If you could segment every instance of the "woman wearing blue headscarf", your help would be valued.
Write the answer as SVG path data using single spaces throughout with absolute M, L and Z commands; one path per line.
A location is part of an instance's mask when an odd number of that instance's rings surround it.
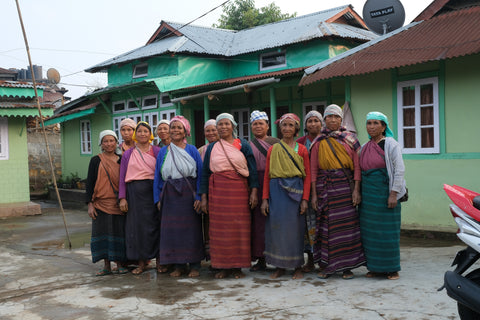
M 405 169 L 402 157 L 401 147 L 395 139 L 389 126 L 387 117 L 381 112 L 369 112 L 366 118 L 366 127 L 370 140 L 362 147 L 360 157 L 360 165 L 362 172 L 362 201 L 359 207 L 360 223 L 363 247 L 367 262 L 367 267 L 369 271 L 366 276 L 370 278 L 380 276 L 385 276 L 393 281 L 399 278 L 400 264 L 400 241 L 401 207 L 399 200 L 406 192 L 404 176 Z

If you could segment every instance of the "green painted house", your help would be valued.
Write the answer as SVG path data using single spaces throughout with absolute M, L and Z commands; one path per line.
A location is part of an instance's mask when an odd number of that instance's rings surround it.
M 168 119 L 177 114 L 185 115 L 192 124 L 192 136 L 189 142 L 199 146 L 204 145 L 203 125 L 205 120 L 224 112 L 232 112 L 239 123 L 239 135 L 246 138 L 250 138 L 249 113 L 255 109 L 266 110 L 273 119 L 288 111 L 303 115 L 312 109 L 321 109 L 331 102 L 344 103 L 344 80 L 314 87 L 299 87 L 298 84 L 306 68 L 330 58 L 375 38 L 353 8 L 349 5 L 240 31 L 227 30 L 174 23 L 162 21 L 149 40 L 146 45 L 89 68 L 87 72 L 107 72 L 109 86 L 83 96 L 57 109 L 54 115 L 45 124 L 61 123 L 62 155 L 62 169 L 64 177 L 76 172 L 82 178 L 86 177 L 89 159 L 98 152 L 97 139 L 100 130 L 112 129 L 119 133 L 119 122 L 127 117 L 137 120 L 144 120 L 154 125 L 161 119 Z M 273 125 L 272 134 L 276 136 L 276 129 Z
M 38 112 L 34 89 L 31 83 L 6 80 L 0 80 L 0 175 L 2 179 L 0 186 L 0 217 L 40 214 L 40 205 L 30 202 L 29 169 L 28 160 L 26 119 L 32 117 L 38 116 Z M 53 116 L 53 105 L 42 103 L 42 116 Z M 38 86 L 38 95 L 42 98 L 44 87 Z
M 403 148 L 403 155 L 406 167 L 406 179 L 410 197 L 407 203 L 402 204 L 402 224 L 404 228 L 418 228 L 435 230 L 455 231 L 456 227 L 448 208 L 450 202 L 442 188 L 444 183 L 459 185 L 476 191 L 480 191 L 480 125 L 480 103 L 477 95 L 480 85 L 480 1 L 470 1 L 467 6 L 464 1 L 448 0 L 436 0 L 431 3 L 411 24 L 307 69 L 299 86 L 305 90 L 318 90 L 329 85 L 334 89 L 340 81 L 339 89 L 344 89 L 344 96 L 352 111 L 360 142 L 364 143 L 368 141 L 365 125 L 366 114 L 371 111 L 381 111 L 388 116 L 395 136 Z

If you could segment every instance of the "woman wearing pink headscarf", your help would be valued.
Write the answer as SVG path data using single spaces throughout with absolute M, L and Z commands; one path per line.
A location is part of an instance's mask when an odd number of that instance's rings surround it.
M 157 157 L 154 182 L 154 200 L 160 213 L 159 263 L 162 266 L 175 264 L 175 269 L 169 276 L 178 277 L 187 272 L 187 263 L 190 268 L 188 277 L 199 277 L 200 262 L 204 257 L 202 233 L 202 224 L 200 212 L 200 197 L 198 193 L 200 182 L 200 174 L 202 170 L 202 162 L 200 155 L 195 146 L 186 143 L 185 137 L 190 135 L 190 125 L 187 119 L 182 116 L 175 116 L 170 123 L 170 133 L 171 143 L 166 147 L 162 148 Z

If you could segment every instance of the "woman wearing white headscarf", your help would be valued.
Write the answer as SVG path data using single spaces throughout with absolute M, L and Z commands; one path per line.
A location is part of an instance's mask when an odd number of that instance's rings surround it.
M 202 198 L 201 205 L 202 211 L 209 214 L 210 222 L 210 244 L 211 266 L 217 269 L 221 269 L 214 277 L 219 278 L 224 278 L 231 274 L 237 279 L 246 276 L 240 269 L 250 267 L 251 255 L 250 239 L 251 227 L 251 218 L 250 209 L 256 207 L 258 200 L 257 190 L 258 186 L 258 179 L 255 161 L 250 145 L 246 140 L 237 138 L 236 128 L 237 124 L 231 114 L 223 113 L 216 118 L 220 140 L 209 145 L 206 152 L 203 165 L 200 192 Z
M 91 159 L 89 164 L 86 187 L 86 194 L 88 206 L 88 214 L 92 220 L 91 251 L 93 264 L 102 259 L 104 260 L 104 267 L 95 275 L 100 276 L 112 274 L 111 261 L 116 262 L 118 273 L 127 273 L 127 269 L 121 264 L 126 260 L 125 243 L 125 215 L 120 209 L 117 200 L 119 179 L 120 163 L 121 156 L 115 153 L 117 147 L 118 141 L 117 135 L 111 130 L 105 130 L 100 133 L 99 142 L 102 152 Z
M 369 112 L 366 118 L 366 128 L 370 141 L 361 147 L 360 164 L 362 171 L 362 202 L 359 207 L 361 233 L 368 269 L 367 277 L 385 276 L 393 281 L 399 278 L 400 264 L 400 242 L 401 208 L 399 200 L 406 192 L 404 176 L 405 169 L 400 146 L 394 138 L 386 116 L 379 112 Z

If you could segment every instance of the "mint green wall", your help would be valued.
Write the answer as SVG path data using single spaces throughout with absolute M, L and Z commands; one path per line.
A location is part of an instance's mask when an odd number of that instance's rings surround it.
M 8 134 L 9 156 L 8 160 L 0 160 L 0 175 L 2 182 L 0 185 L 0 203 L 5 203 L 26 202 L 30 201 L 29 176 L 27 142 L 27 137 L 26 126 L 24 117 L 8 117 Z
M 163 55 L 165 56 L 155 57 L 149 59 L 148 64 L 148 78 L 155 78 L 174 75 L 178 74 L 178 58 L 175 56 Z M 108 75 L 108 86 L 114 86 L 124 84 L 133 83 L 145 80 L 145 78 L 138 78 L 132 79 L 133 72 L 134 66 L 143 62 L 138 61 L 134 61 L 120 66 L 113 66 L 109 68 Z
M 96 155 L 101 152 L 98 143 L 99 133 L 106 129 L 112 129 L 112 120 L 111 115 L 106 112 L 101 106 L 98 106 L 96 114 L 77 119 L 72 120 L 66 123 L 68 124 L 63 123 L 61 129 L 62 147 L 62 177 L 68 177 L 73 173 L 77 173 L 80 178 L 83 179 L 87 177 L 89 162 L 92 156 Z M 92 154 L 81 154 L 80 135 L 80 122 L 83 120 L 90 120 L 92 131 Z
M 444 98 L 445 109 L 444 114 L 445 121 L 440 123 L 444 133 L 439 139 L 445 143 L 445 152 L 435 155 L 403 155 L 406 168 L 406 179 L 409 190 L 410 200 L 402 206 L 402 224 L 404 228 L 416 228 L 455 231 L 456 227 L 448 208 L 450 201 L 443 190 L 443 183 L 454 184 L 479 191 L 480 145 L 477 140 L 480 135 L 480 127 L 478 123 L 480 112 L 477 95 L 480 76 L 476 70 L 480 70 L 480 63 L 479 54 L 445 61 L 445 76 L 443 76 L 442 66 L 441 62 L 436 62 L 399 69 L 398 76 L 401 80 L 421 78 L 438 75 L 445 80 L 445 91 L 440 93 L 440 99 Z M 387 114 L 396 137 L 396 104 L 393 89 L 397 87 L 392 84 L 392 71 L 388 70 L 351 78 L 351 106 L 360 142 L 364 144 L 368 140 L 365 128 L 365 116 L 370 111 L 380 111 Z

